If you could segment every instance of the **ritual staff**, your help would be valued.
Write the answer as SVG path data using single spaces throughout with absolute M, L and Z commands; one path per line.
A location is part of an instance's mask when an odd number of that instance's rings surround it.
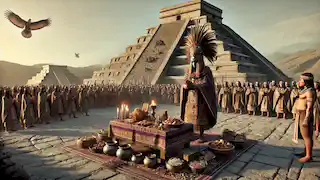
M 258 95 L 256 89 L 253 84 L 254 83 L 249 83 L 249 87 L 247 89 L 245 93 L 245 99 L 247 106 L 247 111 L 249 115 L 255 115 L 256 113 L 257 107 L 257 103 Z
M 320 114 L 320 87 L 319 82 L 315 82 L 314 85 L 314 87 L 316 91 L 316 99 L 314 107 L 314 117 L 315 119 L 314 118 L 315 126 L 315 136 L 317 137 L 319 136 Z
M 264 116 L 265 112 L 267 117 L 270 117 L 270 112 L 272 108 L 271 100 L 272 98 L 271 93 L 271 89 L 270 91 L 269 86 L 267 82 L 264 82 L 262 86 L 259 91 L 258 100 L 258 107 L 260 107 L 261 116 Z
M 229 112 L 231 111 L 232 107 L 232 92 L 230 87 L 229 86 L 228 82 L 224 82 L 224 84 L 220 90 L 218 97 L 218 103 L 220 107 L 222 112 L 230 113 Z
M 181 96 L 181 119 L 189 123 L 193 123 L 195 131 L 200 131 L 200 135 L 199 142 L 204 142 L 204 131 L 212 127 L 216 124 L 217 118 L 217 104 L 215 90 L 214 81 L 211 70 L 208 66 L 205 66 L 204 60 L 204 56 L 211 62 L 213 62 L 216 55 L 216 51 L 215 36 L 209 24 L 201 25 L 197 24 L 193 27 L 192 27 L 190 32 L 186 39 L 186 52 L 188 59 L 190 63 L 190 67 L 189 71 L 185 74 L 185 82 L 182 89 Z
M 279 81 L 279 86 L 275 89 L 273 97 L 273 108 L 277 115 L 277 119 L 278 117 L 279 119 L 280 115 L 283 115 L 283 118 L 286 119 L 286 115 L 287 111 L 286 106 L 288 99 L 288 90 L 285 86 L 284 88 L 284 83 L 281 81 Z
M 312 160 L 313 137 L 314 113 L 313 115 L 314 104 L 316 100 L 316 92 L 314 88 L 314 79 L 313 74 L 309 73 L 304 73 L 300 76 L 299 85 L 300 89 L 298 101 L 296 105 L 296 113 L 294 133 L 294 141 L 297 142 L 297 138 L 299 137 L 299 130 L 300 130 L 305 146 L 305 152 L 296 155 L 301 157 L 298 161 L 302 163 L 304 163 Z
M 18 120 L 17 111 L 17 103 L 15 99 L 14 97 L 13 99 L 10 89 L 6 89 L 5 91 L 4 89 L 4 96 L 2 96 L 1 105 L 1 120 L 3 124 L 5 131 L 9 131 L 8 132 L 17 130 L 16 125 Z
M 292 81 L 292 86 L 289 99 L 287 105 L 287 110 L 292 113 L 293 116 L 292 119 L 295 119 L 296 115 L 296 105 L 297 101 L 296 100 L 298 99 L 299 95 L 298 87 L 295 81 Z
M 234 112 L 237 113 L 239 111 L 240 114 L 242 114 L 244 110 L 244 93 L 245 93 L 243 88 L 242 87 L 240 82 L 239 81 L 235 83 L 235 86 L 233 90 L 232 103 L 234 108 Z

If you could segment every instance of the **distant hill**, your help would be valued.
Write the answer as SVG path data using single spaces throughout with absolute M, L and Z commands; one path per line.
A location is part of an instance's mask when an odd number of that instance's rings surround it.
M 31 66 L 27 66 L 15 63 L 13 63 L 5 61 L 0 61 L 0 85 L 14 86 L 15 85 L 22 85 L 26 84 L 27 80 L 41 71 L 43 65 L 46 65 L 44 64 L 38 64 Z M 93 66 L 81 67 L 70 67 L 68 66 L 69 71 L 82 80 L 86 78 L 88 78 L 92 77 L 93 71 L 99 70 L 104 66 L 100 65 L 91 65 Z
M 285 73 L 289 76 L 295 78 L 296 78 L 303 72 L 309 72 L 313 73 L 316 79 L 316 80 L 320 80 L 320 47 L 318 48 L 310 49 L 302 51 L 297 52 L 286 56 L 286 57 L 276 61 L 274 61 L 274 64 Z

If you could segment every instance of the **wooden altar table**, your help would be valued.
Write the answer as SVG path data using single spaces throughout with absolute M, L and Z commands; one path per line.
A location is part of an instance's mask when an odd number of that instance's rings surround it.
M 117 138 L 127 140 L 133 142 L 137 142 L 150 147 L 156 149 L 160 151 L 160 158 L 165 159 L 169 158 L 173 156 L 180 155 L 179 153 L 181 153 L 183 148 L 190 145 L 193 137 L 193 124 L 184 124 L 178 128 L 171 128 L 163 130 L 160 130 L 156 128 L 146 127 L 138 125 L 128 123 L 124 121 L 118 120 L 111 120 L 109 126 L 111 136 Z

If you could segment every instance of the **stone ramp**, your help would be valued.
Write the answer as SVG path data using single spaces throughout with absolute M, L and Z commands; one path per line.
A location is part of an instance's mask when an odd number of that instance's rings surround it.
M 141 80 L 145 83 L 150 84 L 154 81 L 154 78 L 157 79 L 159 75 L 158 71 L 162 71 L 158 68 L 160 67 L 164 68 L 165 65 L 168 60 L 181 37 L 181 36 L 185 29 L 187 22 L 188 21 L 183 20 L 165 24 L 161 24 L 158 30 L 151 40 L 148 45 L 142 53 L 139 59 L 138 59 L 133 67 L 122 83 L 127 84 L 133 81 Z

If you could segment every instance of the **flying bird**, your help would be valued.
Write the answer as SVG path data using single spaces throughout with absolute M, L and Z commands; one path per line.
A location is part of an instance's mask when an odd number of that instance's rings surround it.
M 11 23 L 19 28 L 23 29 L 23 31 L 21 33 L 24 38 L 31 38 L 32 36 L 31 30 L 38 30 L 51 25 L 51 19 L 46 19 L 35 22 L 32 22 L 31 19 L 28 19 L 28 21 L 26 21 L 12 11 L 9 10 L 5 12 L 5 16 Z
M 75 53 L 75 57 L 77 58 L 81 57 L 79 55 L 79 53 Z

